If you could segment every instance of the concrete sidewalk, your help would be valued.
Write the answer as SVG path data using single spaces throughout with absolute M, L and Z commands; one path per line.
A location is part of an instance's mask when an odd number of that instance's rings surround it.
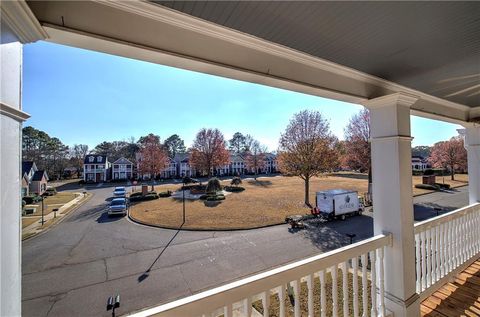
M 50 226 L 44 226 L 48 221 L 56 217 L 57 221 L 64 217 L 69 213 L 66 212 L 70 208 L 81 203 L 85 199 L 87 195 L 83 193 L 78 192 L 74 194 L 76 194 L 76 198 L 68 202 L 58 209 L 57 213 L 51 212 L 44 216 L 44 224 L 42 227 L 42 218 L 41 217 L 35 216 L 36 219 L 38 217 L 38 221 L 36 221 L 30 225 L 22 229 L 22 236 L 26 236 L 29 237 L 33 235 L 38 234 Z M 29 218 L 27 217 L 21 217 L 24 218 Z

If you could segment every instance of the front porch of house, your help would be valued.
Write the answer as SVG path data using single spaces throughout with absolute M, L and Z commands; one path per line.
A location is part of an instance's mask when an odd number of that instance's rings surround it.
M 374 237 L 345 247 L 265 271 L 252 276 L 165 304 L 143 310 L 132 316 L 251 316 L 255 310 L 268 317 L 273 309 L 280 316 L 295 316 L 319 314 L 323 316 L 412 316 L 444 314 L 442 302 L 456 302 L 455 294 L 468 294 L 468 290 L 456 292 L 452 286 L 441 287 L 461 273 L 455 282 L 474 290 L 479 286 L 474 270 L 480 253 L 480 141 L 478 90 L 472 70 L 478 69 L 478 56 L 466 53 L 477 51 L 468 36 L 478 31 L 478 11 L 474 4 L 436 9 L 424 4 L 402 4 L 394 11 L 380 3 L 348 8 L 349 4 L 305 4 L 297 9 L 278 5 L 276 13 L 289 15 L 293 9 L 300 18 L 292 20 L 288 30 L 278 31 L 283 41 L 274 42 L 275 37 L 262 36 L 262 26 L 253 22 L 238 28 L 221 25 L 215 14 L 231 10 L 230 15 L 241 14 L 233 9 L 217 10 L 203 4 L 205 20 L 148 1 L 108 2 L 89 1 L 71 2 L 2 2 L 1 76 L 2 80 L 1 111 L 1 204 L 0 231 L 1 251 L 0 315 L 21 315 L 21 244 L 19 236 L 21 125 L 29 116 L 21 110 L 22 44 L 46 39 L 53 42 L 272 86 L 364 105 L 370 110 L 371 128 L 374 214 Z M 468 155 L 470 205 L 414 225 L 413 217 L 410 114 L 462 124 Z M 313 9 L 320 15 L 329 10 L 342 14 L 355 12 L 366 24 L 354 25 L 336 38 L 360 31 L 373 36 L 362 41 L 361 52 L 345 49 L 345 43 L 306 48 L 305 43 L 322 43 L 325 27 L 333 32 L 342 28 L 315 26 L 315 21 L 336 22 L 310 15 Z M 411 31 L 403 25 L 409 6 L 447 29 L 441 34 L 416 32 L 415 45 L 410 45 Z M 442 35 L 458 44 L 431 48 Z M 406 39 L 397 43 L 388 36 L 375 38 L 378 29 L 390 30 L 392 37 Z M 269 12 L 274 3 L 259 4 L 257 15 Z M 390 19 L 379 20 L 385 8 L 399 13 Z M 360 56 L 368 46 L 375 55 L 366 63 Z M 312 40 L 300 43 L 295 31 L 312 36 Z M 432 62 L 429 69 L 401 66 Z M 324 58 L 330 54 L 344 58 L 332 62 Z M 442 21 L 449 14 L 457 14 L 461 18 Z M 415 48 L 429 42 L 428 52 Z M 443 58 L 428 58 L 431 50 Z M 447 51 L 460 46 L 463 54 Z M 344 19 L 341 24 L 354 23 L 356 19 Z M 352 52 L 351 56 L 340 56 L 337 52 Z M 272 30 L 283 25 L 272 22 Z M 373 19 L 368 12 L 376 12 Z M 398 67 L 389 67 L 393 61 Z M 240 16 L 237 21 L 248 20 Z M 19 192 L 18 197 L 9 193 Z

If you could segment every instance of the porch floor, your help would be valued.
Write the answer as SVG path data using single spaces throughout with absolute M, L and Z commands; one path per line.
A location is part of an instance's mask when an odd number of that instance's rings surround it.
M 421 316 L 436 317 L 472 316 L 480 316 L 480 258 L 461 273 L 457 275 L 453 281 L 444 285 L 431 296 L 422 302 L 421 307 Z

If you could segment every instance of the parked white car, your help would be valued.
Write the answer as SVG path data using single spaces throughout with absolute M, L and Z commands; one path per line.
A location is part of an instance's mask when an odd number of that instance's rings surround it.
M 114 198 L 110 203 L 108 207 L 108 216 L 120 215 L 123 216 L 127 215 L 129 204 L 128 198 Z
M 114 197 L 126 197 L 126 191 L 125 187 L 115 187 L 113 194 Z

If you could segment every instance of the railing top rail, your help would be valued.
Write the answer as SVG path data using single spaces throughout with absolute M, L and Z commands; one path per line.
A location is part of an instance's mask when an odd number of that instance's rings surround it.
M 161 316 L 188 316 L 198 314 L 202 311 L 212 311 L 226 305 L 234 303 L 248 297 L 279 286 L 307 275 L 312 274 L 366 253 L 373 250 L 392 244 L 392 235 L 389 233 L 379 235 L 341 248 L 278 267 L 274 269 L 241 279 L 237 281 L 202 292 L 197 294 L 155 307 L 151 308 L 129 315 L 136 317 L 144 317 L 156 315 Z
M 480 203 L 476 203 L 469 205 L 452 211 L 436 217 L 419 222 L 414 225 L 414 230 L 415 234 L 422 232 L 428 229 L 453 220 L 463 216 L 479 208 L 480 208 Z

